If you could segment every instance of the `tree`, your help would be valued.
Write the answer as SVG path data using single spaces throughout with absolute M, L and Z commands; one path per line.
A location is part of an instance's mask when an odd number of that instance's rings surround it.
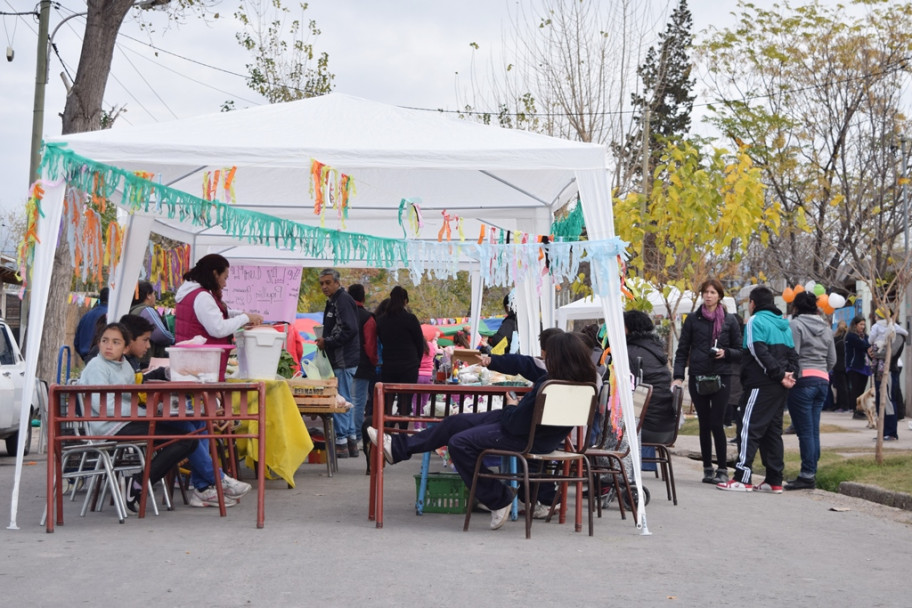
M 62 117 L 62 135 L 101 129 L 105 113 L 102 106 L 107 80 L 110 70 L 116 38 L 123 21 L 134 5 L 134 0 L 90 0 L 87 4 L 86 27 L 77 72 L 67 99 Z M 56 249 L 49 292 L 39 353 L 38 368 L 36 374 L 38 378 L 50 379 L 56 376 L 56 358 L 65 324 L 67 296 L 72 286 L 73 271 L 67 240 L 62 238 Z M 144 5 L 144 11 L 154 5 Z M 188 4 L 190 0 L 185 0 L 179 4 Z M 167 4 L 166 0 L 157 4 Z
M 615 200 L 614 206 L 617 234 L 626 241 L 637 243 L 653 236 L 657 261 L 651 264 L 639 256 L 628 261 L 628 269 L 662 292 L 670 317 L 676 316 L 684 292 L 711 276 L 724 280 L 736 273 L 740 261 L 754 235 L 760 234 L 761 243 L 778 228 L 778 203 L 766 203 L 759 169 L 754 166 L 747 151 L 743 148 L 733 155 L 721 148 L 702 153 L 694 143 L 684 140 L 679 143 L 667 145 L 656 168 L 647 199 L 638 191 Z M 675 292 L 676 298 L 668 299 Z
M 627 102 L 630 85 L 643 42 L 649 40 L 650 10 L 646 3 L 624 0 L 608 3 L 583 0 L 564 2 L 557 0 L 540 0 L 533 5 L 518 3 L 516 12 L 511 14 L 510 32 L 503 45 L 503 64 L 494 68 L 489 81 L 484 87 L 476 83 L 474 68 L 470 77 L 467 95 L 471 103 L 465 104 L 467 115 L 476 107 L 497 108 L 494 112 L 483 114 L 480 119 L 489 123 L 496 117 L 500 125 L 527 129 L 567 139 L 604 143 L 625 141 L 630 119 Z M 472 42 L 473 54 L 479 50 L 479 46 Z
M 749 256 L 746 272 L 785 277 L 792 284 L 811 278 L 827 285 L 839 283 L 857 262 L 874 254 L 878 277 L 887 274 L 889 256 L 871 244 L 892 242 L 902 227 L 894 186 L 898 134 L 906 129 L 901 97 L 912 40 L 912 4 L 865 1 L 865 16 L 855 17 L 842 6 L 823 6 L 817 1 L 795 8 L 786 1 L 765 10 L 741 0 L 737 27 L 715 31 L 699 49 L 710 83 L 719 101 L 712 106 L 712 121 L 734 142 L 746 142 L 752 158 L 762 170 L 768 193 L 783 209 L 782 226 L 778 233 L 768 232 L 769 244 L 755 247 Z
M 654 45 L 649 48 L 642 64 L 636 69 L 643 90 L 631 93 L 631 101 L 634 112 L 632 130 L 622 148 L 616 145 L 614 151 L 624 165 L 624 173 L 639 178 L 645 173 L 651 175 L 665 147 L 665 143 L 671 139 L 686 136 L 690 130 L 692 108 L 695 97 L 692 92 L 695 81 L 691 76 L 692 17 L 685 0 L 679 0 L 678 5 L 672 14 L 664 32 L 659 35 L 658 51 Z M 648 162 L 643 162 L 644 153 L 649 158 Z
M 315 20 L 304 22 L 303 16 L 308 7 L 308 3 L 298 3 L 301 17 L 292 19 L 290 9 L 279 0 L 272 0 L 267 3 L 260 0 L 247 0 L 241 2 L 234 16 L 243 24 L 243 30 L 236 34 L 237 41 L 254 56 L 254 61 L 246 66 L 249 73 L 247 81 L 249 87 L 262 95 L 272 103 L 289 101 L 322 95 L 331 92 L 335 75 L 329 72 L 329 58 L 326 52 L 315 54 L 312 40 L 321 34 Z

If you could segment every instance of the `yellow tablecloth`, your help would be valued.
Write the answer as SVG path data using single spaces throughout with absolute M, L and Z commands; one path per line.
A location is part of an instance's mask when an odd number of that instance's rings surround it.
M 274 473 L 286 481 L 290 486 L 294 488 L 294 474 L 313 448 L 313 443 L 299 412 L 292 393 L 286 382 L 282 380 L 265 381 L 266 389 L 266 475 L 271 477 L 270 472 Z M 256 439 L 238 439 L 237 444 L 240 456 L 244 456 L 247 467 L 254 468 L 257 451 Z M 242 423 L 252 425 L 244 432 L 256 432 L 257 421 Z M 248 395 L 248 403 L 256 404 L 255 392 Z M 239 396 L 233 401 L 233 407 L 236 412 L 239 407 Z

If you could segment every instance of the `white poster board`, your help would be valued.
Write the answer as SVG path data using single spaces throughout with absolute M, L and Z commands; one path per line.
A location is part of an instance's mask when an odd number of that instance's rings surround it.
M 231 265 L 229 269 L 227 285 L 223 292 L 223 299 L 230 308 L 261 314 L 266 322 L 284 321 L 290 323 L 294 321 L 296 314 L 302 271 L 300 267 L 278 266 L 253 266 Z

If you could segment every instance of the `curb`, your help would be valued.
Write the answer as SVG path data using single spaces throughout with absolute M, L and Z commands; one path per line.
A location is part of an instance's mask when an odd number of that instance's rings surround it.
M 892 492 L 876 486 L 851 482 L 841 482 L 838 489 L 839 493 L 845 495 L 862 499 L 888 506 L 909 511 L 912 511 L 912 495 L 900 492 Z

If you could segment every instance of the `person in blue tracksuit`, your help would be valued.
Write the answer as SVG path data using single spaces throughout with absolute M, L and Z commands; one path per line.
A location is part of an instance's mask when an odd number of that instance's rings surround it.
M 751 468 L 756 451 L 760 449 L 762 462 L 766 471 L 766 479 L 755 489 L 781 494 L 784 468 L 784 453 L 782 439 L 783 412 L 789 389 L 794 386 L 799 366 L 789 323 L 775 306 L 772 291 L 763 285 L 751 290 L 749 302 L 750 317 L 745 326 L 741 375 L 743 391 L 741 404 L 743 417 L 738 457 L 734 475 L 728 482 L 718 484 L 717 489 L 742 492 L 754 490 Z

